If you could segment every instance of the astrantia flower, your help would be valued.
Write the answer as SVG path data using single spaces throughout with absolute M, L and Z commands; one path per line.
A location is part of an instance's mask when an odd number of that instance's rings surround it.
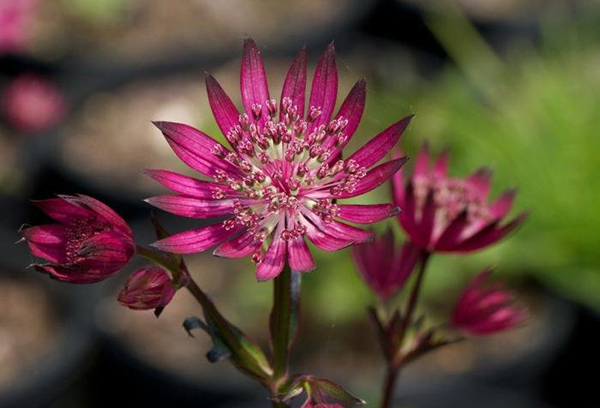
M 21 231 L 23 237 L 27 242 L 33 255 L 50 262 L 46 264 L 34 264 L 36 270 L 49 274 L 52 278 L 62 281 L 74 283 L 93 283 L 106 279 L 124 267 L 135 251 L 132 231 L 123 219 L 106 205 L 90 197 L 79 195 L 45 200 L 35 202 L 46 214 L 59 223 L 26 228 Z
M 491 174 L 489 170 L 481 169 L 464 179 L 449 177 L 447 173 L 448 158 L 446 153 L 442 154 L 433 166 L 430 166 L 428 150 L 426 146 L 420 153 L 416 160 L 412 176 L 405 183 L 405 178 L 400 170 L 393 178 L 394 202 L 404 210 L 397 218 L 413 243 L 427 251 L 452 252 L 467 252 L 483 248 L 496 242 L 518 227 L 525 220 L 525 214 L 521 214 L 511 221 L 501 225 L 503 219 L 511 209 L 515 194 L 513 190 L 503 193 L 494 203 L 488 203 Z
M 2 113 L 6 120 L 16 129 L 22 132 L 31 133 L 43 132 L 52 128 L 62 119 L 67 111 L 67 105 L 64 97 L 53 83 L 45 79 L 29 74 L 20 76 L 11 82 L 1 98 Z
M 409 116 L 390 126 L 353 154 L 341 160 L 341 153 L 357 128 L 364 109 L 366 88 L 364 79 L 357 82 L 333 118 L 338 83 L 333 44 L 328 47 L 319 60 L 313 80 L 307 111 L 305 111 L 307 53 L 303 49 L 293 62 L 285 80 L 279 105 L 270 95 L 260 53 L 253 40 L 246 40 L 242 59 L 241 90 L 244 109 L 241 114 L 214 78 L 208 74 L 206 79 L 209 101 L 218 125 L 231 146 L 231 150 L 201 132 L 187 125 L 163 122 L 156 123 L 177 155 L 188 165 L 213 180 L 204 181 L 161 170 L 148 170 L 149 175 L 178 194 L 155 197 L 148 200 L 153 205 L 179 215 L 200 218 L 226 217 L 224 221 L 189 231 L 158 241 L 153 245 L 162 250 L 177 253 L 200 252 L 219 244 L 214 255 L 231 258 L 250 256 L 258 263 L 256 275 L 259 280 L 273 279 L 283 270 L 286 260 L 294 271 L 305 272 L 314 269 L 315 264 L 306 244 L 305 236 L 323 250 L 332 251 L 365 241 L 371 236 L 370 232 L 344 223 L 339 220 L 362 224 L 376 222 L 399 213 L 393 204 L 367 205 L 352 205 L 338 204 L 337 199 L 356 197 L 377 187 L 390 178 L 405 162 L 405 158 L 394 159 L 375 166 L 397 142 L 410 120 Z
M 523 323 L 527 316 L 526 310 L 514 305 L 515 296 L 512 292 L 506 291 L 498 284 L 491 285 L 486 283 L 492 272 L 488 270 L 477 275 L 460 296 L 453 311 L 452 320 L 452 325 L 457 328 L 469 333 L 478 335 L 489 334 L 509 329 Z
M 138 310 L 160 309 L 165 307 L 172 299 L 176 291 L 171 279 L 167 272 L 162 268 L 151 265 L 137 269 L 128 279 L 124 288 L 120 293 L 118 297 L 119 303 L 131 309 Z
M 370 242 L 365 243 L 353 246 L 353 257 L 358 270 L 362 277 L 372 290 L 383 300 L 387 299 L 400 291 L 404 285 L 418 261 L 421 250 L 408 242 L 401 246 L 396 245 L 393 232 L 390 228 L 387 233 Z

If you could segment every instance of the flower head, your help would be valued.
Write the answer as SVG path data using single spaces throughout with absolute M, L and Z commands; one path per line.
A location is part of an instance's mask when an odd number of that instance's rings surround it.
M 123 290 L 118 294 L 118 301 L 124 306 L 136 310 L 162 309 L 171 301 L 176 291 L 176 289 L 169 275 L 164 269 L 151 265 L 149 265 L 136 270 L 128 279 Z
M 502 225 L 501 222 L 511 209 L 515 194 L 514 190 L 507 191 L 492 203 L 488 203 L 491 173 L 488 169 L 480 169 L 465 179 L 449 177 L 447 173 L 448 161 L 447 153 L 443 153 L 434 164 L 430 167 L 428 147 L 424 147 L 417 158 L 412 176 L 406 180 L 401 171 L 393 177 L 394 202 L 404 210 L 397 218 L 413 243 L 427 251 L 448 252 L 467 252 L 483 248 L 496 242 L 517 228 L 525 220 L 525 214 L 521 214 L 511 221 Z
M 77 196 L 67 196 L 35 202 L 46 214 L 59 223 L 36 226 L 24 229 L 21 232 L 33 255 L 49 262 L 45 264 L 34 264 L 36 270 L 49 274 L 52 278 L 62 281 L 74 283 L 93 283 L 106 279 L 126 265 L 135 251 L 132 231 L 122 218 L 106 205 L 90 197 L 79 195 Z
M 10 84 L 2 96 L 2 112 L 9 123 L 19 131 L 27 133 L 33 133 L 45 131 L 56 125 L 64 116 L 67 110 L 67 105 L 64 97 L 52 82 L 30 74 L 26 74 L 18 77 Z
M 305 272 L 314 269 L 315 263 L 306 243 L 306 237 L 319 248 L 330 252 L 370 239 L 371 232 L 344 223 L 339 220 L 362 224 L 373 223 L 397 214 L 399 210 L 392 204 L 368 205 L 352 205 L 338 204 L 337 199 L 356 197 L 381 185 L 403 165 L 405 158 L 394 159 L 375 166 L 396 143 L 411 119 L 408 117 L 390 126 L 353 154 L 341 160 L 341 153 L 357 128 L 364 110 L 366 87 L 364 80 L 359 80 L 332 119 L 337 94 L 337 74 L 333 45 L 328 46 L 318 62 L 306 112 L 305 99 L 307 57 L 304 48 L 293 62 L 285 80 L 279 105 L 270 95 L 260 53 L 253 40 L 245 40 L 241 71 L 241 90 L 244 109 L 241 114 L 214 78 L 208 74 L 206 79 L 209 102 L 218 125 L 230 144 L 229 149 L 198 130 L 183 124 L 160 122 L 156 123 L 177 155 L 188 165 L 212 180 L 204 181 L 161 170 L 148 170 L 147 174 L 178 194 L 155 197 L 147 200 L 153 205 L 179 215 L 200 218 L 226 217 L 224 221 L 169 237 L 152 244 L 161 250 L 178 253 L 200 252 L 219 244 L 214 255 L 231 258 L 250 256 L 258 264 L 256 275 L 259 280 L 273 279 L 283 270 L 286 260 L 294 271 Z
M 525 310 L 514 305 L 514 294 L 504 290 L 499 284 L 491 285 L 485 284 L 492 272 L 488 270 L 476 276 L 463 292 L 457 302 L 452 315 L 452 325 L 466 332 L 477 335 L 489 334 L 509 329 L 521 324 L 528 316 Z
M 36 0 L 0 0 L 0 54 L 7 52 L 17 52 L 23 49 L 28 39 L 28 25 L 35 8 Z
M 372 290 L 383 300 L 387 299 L 400 291 L 409 277 L 417 262 L 421 251 L 409 242 L 400 247 L 396 245 L 393 232 L 390 228 L 387 233 L 370 242 L 353 246 L 353 257 L 360 275 Z

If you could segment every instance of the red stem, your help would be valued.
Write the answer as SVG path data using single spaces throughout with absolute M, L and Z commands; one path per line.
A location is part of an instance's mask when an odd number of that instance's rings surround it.
M 416 281 L 414 285 L 408 301 L 405 314 L 399 334 L 399 339 L 398 348 L 394 357 L 388 363 L 388 367 L 385 381 L 383 389 L 383 395 L 381 408 L 390 408 L 393 398 L 397 380 L 399 376 L 402 363 L 402 356 L 401 352 L 407 335 L 421 290 L 423 279 L 430 254 L 429 252 L 423 252 L 421 256 L 420 265 L 417 275 Z

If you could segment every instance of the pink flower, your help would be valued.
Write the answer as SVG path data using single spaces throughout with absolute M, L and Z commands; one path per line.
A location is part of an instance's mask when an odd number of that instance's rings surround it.
M 516 191 L 507 191 L 492 203 L 487 203 L 490 190 L 491 171 L 484 169 L 480 169 L 465 179 L 451 178 L 447 175 L 448 158 L 446 153 L 442 154 L 434 165 L 430 167 L 428 147 L 424 147 L 417 158 L 412 177 L 405 181 L 402 172 L 397 172 L 393 179 L 394 202 L 404 210 L 397 218 L 413 243 L 427 251 L 436 252 L 464 252 L 473 251 L 493 244 L 517 228 L 527 216 L 523 213 L 507 223 L 501 225 L 501 221 L 509 213 Z
M 58 198 L 38 201 L 34 202 L 50 217 L 59 223 L 27 228 L 21 231 L 23 237 L 27 242 L 33 255 L 50 262 L 46 264 L 34 264 L 35 270 L 49 274 L 52 278 L 62 281 L 74 283 L 93 283 L 106 279 L 125 266 L 135 251 L 132 231 L 122 218 L 106 205 L 90 197 L 80 195 L 76 196 L 62 196 Z
M 147 174 L 178 194 L 155 197 L 148 200 L 154 206 L 179 215 L 198 218 L 226 217 L 224 221 L 178 234 L 152 244 L 161 250 L 177 253 L 191 253 L 203 251 L 218 245 L 214 255 L 229 258 L 251 257 L 258 265 L 256 274 L 259 281 L 275 278 L 284 268 L 286 258 L 292 270 L 306 272 L 315 269 L 315 263 L 306 243 L 305 237 L 321 250 L 334 251 L 370 239 L 371 232 L 347 224 L 339 220 L 362 224 L 370 224 L 397 214 L 399 210 L 392 204 L 364 205 L 337 204 L 337 200 L 359 196 L 381 185 L 404 164 L 406 158 L 399 158 L 376 165 L 398 141 L 411 118 L 405 118 L 386 129 L 353 154 L 342 160 L 341 153 L 358 126 L 364 109 L 366 90 L 365 80 L 359 80 L 332 119 L 332 115 L 336 102 L 338 80 L 333 45 L 328 46 L 318 62 L 306 113 L 305 98 L 307 57 L 304 48 L 292 63 L 284 83 L 280 104 L 271 98 L 260 53 L 253 40 L 245 40 L 241 71 L 241 90 L 244 109 L 241 114 L 214 78 L 208 74 L 206 79 L 209 101 L 218 125 L 230 144 L 231 150 L 201 132 L 187 125 L 164 122 L 156 123 L 177 155 L 188 165 L 212 180 L 205 181 L 162 170 L 148 170 Z
M 162 309 L 171 301 L 176 291 L 170 277 L 164 269 L 151 265 L 149 265 L 136 270 L 128 279 L 123 289 L 118 296 L 118 301 L 124 306 L 136 310 Z
M 63 118 L 67 111 L 67 105 L 63 96 L 53 83 L 39 77 L 28 74 L 20 76 L 11 83 L 2 96 L 2 106 L 3 114 L 11 125 L 21 132 L 30 133 L 35 133 L 45 131 L 50 129 L 54 126 Z
M 527 317 L 527 311 L 514 305 L 514 294 L 503 290 L 499 284 L 491 285 L 486 285 L 486 280 L 491 276 L 491 271 L 487 270 L 477 275 L 460 296 L 454 309 L 452 317 L 452 325 L 466 332 L 477 335 L 490 334 L 512 328 L 524 322 Z
M 28 39 L 28 34 L 27 29 L 32 15 L 35 9 L 36 0 L 0 0 L 0 54 L 8 52 L 17 52 L 22 50 L 25 46 Z
M 404 285 L 418 261 L 421 251 L 409 242 L 405 243 L 402 247 L 396 246 L 393 232 L 390 228 L 386 234 L 381 236 L 373 241 L 353 246 L 353 256 L 358 270 L 364 280 L 373 291 L 383 300 L 385 300 L 399 292 Z

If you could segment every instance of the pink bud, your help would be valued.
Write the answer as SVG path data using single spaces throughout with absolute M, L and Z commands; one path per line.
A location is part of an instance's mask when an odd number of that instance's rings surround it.
M 415 246 L 408 242 L 401 246 L 395 244 L 394 234 L 390 228 L 386 234 L 378 237 L 373 241 L 358 245 L 353 246 L 353 257 L 358 271 L 363 279 L 375 294 L 380 298 L 384 300 L 398 293 L 402 288 L 411 274 L 419 258 L 421 251 Z
M 73 283 L 94 283 L 106 279 L 124 267 L 136 251 L 132 231 L 122 218 L 106 205 L 88 196 L 80 195 L 76 196 L 62 196 L 58 198 L 33 202 L 57 223 L 37 226 L 24 229 L 21 232 L 33 255 L 49 262 L 45 264 L 33 264 L 36 270 L 49 274 L 53 279 Z
M 118 300 L 122 305 L 135 310 L 145 310 L 163 308 L 171 301 L 176 291 L 170 277 L 164 269 L 151 265 L 149 265 L 136 270 L 128 279 L 123 290 L 119 293 Z
M 524 322 L 527 317 L 527 311 L 515 305 L 514 300 L 515 296 L 512 292 L 506 291 L 499 284 L 491 285 L 485 282 L 490 276 L 492 271 L 486 270 L 475 277 L 463 292 L 457 302 L 452 315 L 452 326 L 472 334 L 479 335 L 495 333 L 512 328 Z

